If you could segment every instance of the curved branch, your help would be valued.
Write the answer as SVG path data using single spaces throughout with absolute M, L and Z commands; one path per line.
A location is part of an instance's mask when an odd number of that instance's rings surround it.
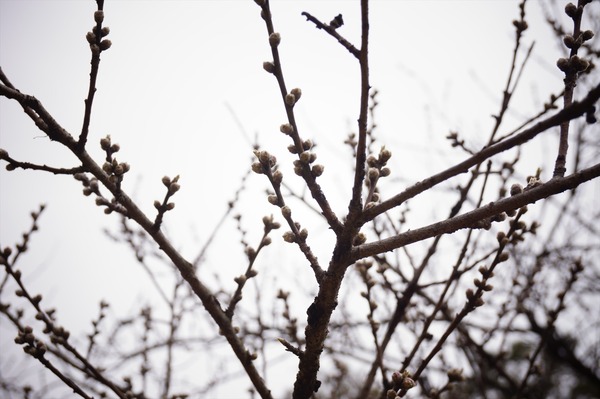
M 22 93 L 16 89 L 0 84 L 0 95 L 18 101 L 24 108 L 28 108 L 34 111 L 36 118 L 32 118 L 38 127 L 46 133 L 50 139 L 60 142 L 70 149 L 80 160 L 84 169 L 94 175 L 114 196 L 121 205 L 127 209 L 127 216 L 137 222 L 153 239 L 173 263 L 201 301 L 207 311 L 219 327 L 222 334 L 227 340 L 241 363 L 254 386 L 263 398 L 272 398 L 270 391 L 254 365 L 250 354 L 237 334 L 234 327 L 210 289 L 201 282 L 196 275 L 193 265 L 182 256 L 161 231 L 156 229 L 153 221 L 149 219 L 129 196 L 110 180 L 109 176 L 93 159 L 85 149 L 78 148 L 75 139 L 61 126 L 54 119 L 36 98 Z
M 336 29 L 330 25 L 323 23 L 313 16 L 307 12 L 300 13 L 308 19 L 306 20 L 314 23 L 317 29 L 322 29 L 326 31 L 330 35 L 333 37 L 344 47 L 353 55 L 358 59 L 360 59 L 360 51 L 354 46 L 346 39 L 337 33 Z
M 470 167 L 474 166 L 497 154 L 508 150 L 524 143 L 532 139 L 541 133 L 568 120 L 574 119 L 583 115 L 589 110 L 600 97 L 600 83 L 593 88 L 583 100 L 576 102 L 552 116 L 539 122 L 530 128 L 514 136 L 485 148 L 473 156 L 460 163 L 453 166 L 441 172 L 423 180 L 409 187 L 402 192 L 374 207 L 364 211 L 361 220 L 363 224 L 371 220 L 377 216 L 399 205 L 438 184 L 462 173 L 466 173 Z
M 385 239 L 375 242 L 353 247 L 350 258 L 354 261 L 396 249 L 412 243 L 445 234 L 453 233 L 458 230 L 475 226 L 480 221 L 486 218 L 492 217 L 501 213 L 517 209 L 523 206 L 576 187 L 585 182 L 600 176 L 600 163 L 591 167 L 565 177 L 554 178 L 546 183 L 517 195 L 494 202 L 458 216 L 420 228 L 413 230 Z

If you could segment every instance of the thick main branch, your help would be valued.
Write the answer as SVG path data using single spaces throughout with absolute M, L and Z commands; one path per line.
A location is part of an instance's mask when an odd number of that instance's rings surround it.
M 354 261 L 396 249 L 416 242 L 435 237 L 439 235 L 452 233 L 458 230 L 475 226 L 480 221 L 492 217 L 501 213 L 517 209 L 523 206 L 574 188 L 585 182 L 600 176 L 600 163 L 589 168 L 582 170 L 567 177 L 555 177 L 546 183 L 517 195 L 493 202 L 469 212 L 452 218 L 394 236 L 389 238 L 352 248 L 351 260 Z

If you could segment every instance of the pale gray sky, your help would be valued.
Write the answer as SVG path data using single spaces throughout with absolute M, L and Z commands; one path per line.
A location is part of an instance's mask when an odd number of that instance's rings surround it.
M 109 133 L 122 149 L 117 158 L 132 164 L 123 186 L 151 216 L 154 200 L 164 197 L 162 175 L 181 175 L 182 190 L 175 195 L 176 209 L 165 216 L 168 234 L 187 257 L 192 259 L 227 206 L 250 162 L 251 148 L 231 114 L 232 109 L 250 138 L 258 137 L 261 146 L 279 156 L 288 183 L 298 187 L 286 149 L 288 142 L 278 129 L 285 116 L 274 77 L 262 70 L 262 62 L 271 60 L 265 26 L 253 1 L 105 1 L 105 25 L 111 28 L 112 47 L 102 55 L 88 149 L 100 160 L 99 139 Z M 507 76 L 514 44 L 512 20 L 518 18 L 518 1 L 372 1 L 371 6 L 371 85 L 380 92 L 377 114 L 379 142 L 393 151 L 392 174 L 402 182 L 419 180 L 461 158 L 460 152 L 450 151 L 444 138 L 450 129 L 458 129 L 470 143 L 480 143 L 490 130 Z M 104 215 L 91 198 L 82 197 L 80 184 L 71 178 L 30 171 L 7 172 L 3 166 L 0 172 L 0 246 L 13 245 L 30 224 L 29 213 L 44 202 L 48 206 L 21 266 L 29 284 L 60 309 L 59 319 L 75 332 L 86 330 L 101 298 L 123 305 L 120 316 L 133 310 L 149 283 L 125 247 L 112 244 L 102 233 L 102 228 L 116 229 L 117 217 Z M 360 35 L 359 5 L 356 1 L 275 1 L 271 2 L 276 30 L 282 34 L 280 49 L 288 88 L 301 87 L 303 95 L 296 110 L 301 134 L 318 142 L 317 153 L 326 170 L 321 182 L 339 215 L 344 213 L 350 193 L 349 151 L 341 144 L 348 132 L 357 128 L 359 83 L 358 64 L 346 50 L 299 15 L 304 10 L 326 22 L 341 12 L 346 23 L 338 31 L 358 47 Z M 90 52 L 84 35 L 93 27 L 94 1 L 32 1 L 0 0 L 0 67 L 19 90 L 37 97 L 63 126 L 74 135 L 79 135 L 88 81 Z M 561 54 L 536 1 L 527 4 L 529 27 L 524 39 L 524 49 L 536 40 L 534 53 L 514 99 L 519 111 L 508 116 L 505 132 L 546 101 L 550 93 L 559 91 L 563 80 L 554 62 Z M 43 136 L 14 102 L 0 98 L 0 146 L 17 159 L 61 167 L 76 166 L 75 158 Z M 240 203 L 246 229 L 255 243 L 261 231 L 261 216 L 276 212 L 262 196 L 267 182 L 254 174 Z M 231 224 L 207 259 L 210 268 L 232 276 L 241 273 L 242 251 L 221 250 L 239 239 Z M 540 162 L 547 166 L 554 160 L 543 158 L 546 142 L 530 147 L 531 174 Z M 284 250 L 272 249 L 262 263 L 289 258 Z M 316 241 L 332 242 L 327 230 L 315 231 Z M 328 253 L 315 242 L 316 251 L 325 263 Z M 0 326 L 2 348 L 7 345 L 6 326 Z M 425 219 L 432 217 L 432 209 L 414 210 Z M 390 194 L 402 186 L 390 186 Z

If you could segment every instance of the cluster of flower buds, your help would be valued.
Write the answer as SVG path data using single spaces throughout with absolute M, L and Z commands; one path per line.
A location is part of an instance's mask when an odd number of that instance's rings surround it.
M 123 175 L 130 170 L 130 165 L 127 163 L 119 163 L 115 158 L 110 162 L 105 162 L 102 167 L 105 173 L 109 174 L 109 179 L 112 183 L 116 183 L 122 181 Z
M 234 282 L 235 282 L 239 285 L 244 285 L 248 279 L 255 277 L 258 273 L 255 269 L 251 269 L 246 273 L 241 275 L 234 278 Z
M 517 36 L 521 36 L 521 35 L 528 27 L 528 25 L 524 18 L 525 18 L 525 2 L 521 2 L 519 6 L 520 12 L 520 20 L 513 20 L 513 25 L 515 26 L 516 30 Z
M 386 165 L 392 155 L 391 151 L 390 151 L 383 146 L 380 151 L 378 156 L 369 155 L 367 159 L 367 170 L 365 184 L 369 189 L 369 193 L 365 207 L 366 210 L 374 206 L 379 200 L 379 195 L 375 189 L 377 183 L 380 177 L 386 177 L 390 175 L 391 171 Z
M 367 172 L 367 178 L 366 182 L 367 186 L 374 186 L 380 177 L 385 177 L 389 176 L 391 172 L 389 168 L 385 167 L 385 166 L 392 155 L 391 151 L 387 150 L 384 145 L 379 152 L 378 158 L 371 154 L 367 159 L 367 163 L 368 167 Z
M 590 40 L 594 37 L 594 33 L 590 29 L 585 31 L 581 32 L 577 35 L 577 38 L 575 38 L 571 35 L 567 35 L 563 38 L 563 42 L 567 48 L 572 49 L 578 49 L 586 41 Z
M 111 201 L 105 198 L 101 193 L 99 187 L 98 180 L 94 177 L 90 179 L 85 173 L 78 173 L 74 175 L 75 179 L 81 182 L 84 187 L 83 192 L 84 196 L 89 196 L 94 193 L 97 196 L 95 201 L 97 206 L 103 206 L 107 208 L 104 210 L 105 214 L 109 214 L 115 211 L 126 215 L 126 211 L 124 207 L 116 202 L 114 199 Z
M 275 221 L 273 215 L 269 215 L 271 216 L 264 216 L 262 220 L 264 225 L 264 231 L 265 235 L 269 233 L 270 231 L 278 229 L 282 226 L 279 222 Z M 269 244 L 264 244 L 267 245 Z
M 34 336 L 32 328 L 30 326 L 26 326 L 21 330 L 19 331 L 17 336 L 14 341 L 15 343 L 20 345 L 25 344 L 23 350 L 28 354 L 36 358 L 40 358 L 43 357 L 47 349 L 46 345 L 40 341 Z
M 407 391 L 412 388 L 416 386 L 416 382 L 414 381 L 411 374 L 406 370 L 401 371 L 394 371 L 392 374 L 393 389 L 389 389 L 386 394 L 387 398 L 392 399 L 400 399 L 399 391 Z
M 512 22 L 516 29 L 518 33 L 522 33 L 524 31 L 528 28 L 528 25 L 526 21 L 524 20 L 513 20 L 513 22 Z
M 471 228 L 475 229 L 479 229 L 490 230 L 494 222 L 501 222 L 505 220 L 507 216 L 507 215 L 504 211 L 493 216 L 481 219 L 474 223 L 471 227 Z
M 178 181 L 180 176 L 178 175 L 172 179 L 167 176 L 162 177 L 162 181 L 163 185 L 167 188 L 167 193 L 163 202 L 156 200 L 154 202 L 154 206 L 158 211 L 163 213 L 170 210 L 174 209 L 175 205 L 173 202 L 168 202 L 171 196 L 173 196 L 180 188 Z
M 581 18 L 581 17 L 583 13 L 583 7 L 588 4 L 592 2 L 592 0 L 586 0 L 588 1 L 578 2 L 581 3 L 577 6 L 576 6 L 572 3 L 568 3 L 565 7 L 565 12 L 571 19 Z
M 279 187 L 281 185 L 283 178 L 283 174 L 277 167 L 277 159 L 275 156 L 264 150 L 255 150 L 254 153 L 257 159 L 257 161 L 253 163 L 251 167 L 253 172 L 260 174 L 265 174 L 269 179 L 275 188 Z
M 102 39 L 110 33 L 110 29 L 107 27 L 100 27 L 104 19 L 104 13 L 101 9 L 94 12 L 94 17 L 96 24 L 92 29 L 92 31 L 86 34 L 86 39 L 90 46 L 92 53 L 96 55 L 100 54 L 100 52 L 104 51 L 110 48 L 112 44 L 109 39 Z
M 477 290 L 475 291 L 470 288 L 466 290 L 467 306 L 468 310 L 471 311 L 478 307 L 482 306 L 485 302 L 482 298 L 484 292 L 488 292 L 493 289 L 493 285 L 487 283 L 488 279 L 492 278 L 494 275 L 493 271 L 489 268 L 482 265 L 478 270 L 482 277 L 481 279 L 477 278 L 474 278 L 473 282 Z M 508 253 L 501 251 L 494 263 L 497 264 L 508 260 Z
M 557 62 L 557 67 L 566 74 L 578 73 L 583 72 L 587 70 L 590 64 L 588 61 L 576 55 L 574 55 L 569 58 L 559 58 Z
M 315 152 L 311 151 L 314 146 L 313 142 L 310 140 L 305 140 L 302 144 L 302 149 L 300 152 L 296 145 L 293 144 L 288 146 L 288 151 L 293 154 L 298 154 L 298 158 L 294 162 L 294 171 L 296 175 L 301 176 L 305 167 L 311 166 L 311 172 L 313 176 L 317 177 L 321 176 L 324 170 L 324 166 L 319 164 L 312 164 L 317 160 L 317 155 Z
M 570 35 L 565 35 L 563 39 L 565 46 L 571 50 L 571 56 L 568 58 L 562 58 L 558 59 L 557 64 L 558 68 L 566 74 L 564 75 L 574 75 L 586 71 L 590 66 L 590 62 L 576 55 L 578 49 L 582 46 L 584 42 L 591 40 L 594 36 L 594 32 L 590 30 L 579 31 L 576 36 Z M 576 24 L 580 23 L 583 12 L 583 7 L 588 3 L 584 3 L 576 6 L 572 3 L 567 4 L 565 7 L 565 12 Z
M 465 147 L 465 143 L 463 139 L 459 139 L 459 135 L 457 131 L 450 131 L 450 132 L 446 137 L 446 139 L 450 140 L 452 148 L 453 147 L 460 147 L 464 148 Z
M 301 227 L 300 223 L 294 221 L 294 225 L 297 232 L 298 230 L 298 234 L 296 234 L 292 231 L 286 231 L 282 236 L 285 242 L 292 243 L 298 242 L 298 238 L 301 242 L 306 240 L 308 236 L 308 232 L 306 228 L 301 228 Z
M 112 136 L 108 135 L 106 137 L 101 139 L 100 141 L 101 149 L 106 152 L 107 156 L 108 157 L 112 156 L 112 154 L 117 152 L 121 149 L 120 148 L 119 144 L 113 144 L 111 141 L 111 137 Z
M 168 195 L 171 196 L 175 194 L 180 189 L 180 185 L 179 184 L 178 185 L 179 175 L 172 179 L 167 176 L 162 177 L 162 182 L 168 190 Z
M 169 202 L 169 200 L 180 188 L 178 181 L 180 176 L 178 175 L 172 179 L 167 176 L 163 176 L 162 181 L 163 185 L 167 188 L 167 192 L 162 202 L 155 200 L 154 205 L 158 212 L 154 222 L 153 227 L 156 231 L 160 228 L 165 213 L 175 208 L 175 202 Z
M 275 156 L 270 154 L 268 151 L 262 150 L 254 150 L 254 154 L 258 160 L 252 164 L 252 169 L 255 173 L 260 174 L 270 174 L 277 163 L 277 160 Z
M 130 165 L 127 163 L 119 163 L 112 155 L 120 150 L 120 146 L 117 144 L 112 144 L 111 141 L 110 135 L 105 136 L 107 137 L 101 139 L 100 142 L 101 147 L 106 153 L 106 161 L 102 167 L 103 171 L 109 175 L 109 179 L 112 183 L 116 184 L 120 184 L 123 178 L 123 175 L 130 170 Z
M 300 88 L 293 88 L 285 97 L 285 102 L 287 106 L 293 107 L 297 102 L 300 98 L 302 94 L 302 92 Z

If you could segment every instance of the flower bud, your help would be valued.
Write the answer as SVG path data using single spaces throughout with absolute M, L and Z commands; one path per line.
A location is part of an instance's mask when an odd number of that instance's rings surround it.
M 594 36 L 594 32 L 590 30 L 585 30 L 581 35 L 583 41 L 587 41 L 593 38 Z
M 379 159 L 382 164 L 384 164 L 390 159 L 392 155 L 391 151 L 390 151 L 384 147 L 382 147 L 382 148 L 379 155 Z
M 302 92 L 300 88 L 293 88 L 290 93 L 293 95 L 294 95 L 296 103 L 299 100 L 302 94 Z M 593 36 L 593 33 L 592 34 Z
M 368 176 L 369 180 L 374 181 L 378 179 L 379 177 L 379 170 L 375 168 L 369 168 L 368 172 Z
M 310 162 L 311 154 L 309 151 L 305 151 L 300 154 L 300 161 L 305 164 L 311 163 Z
M 278 185 L 282 183 L 283 178 L 283 174 L 280 170 L 276 170 L 273 174 L 273 179 L 274 183 Z
M 275 71 L 275 65 L 271 62 L 263 62 L 263 69 L 269 73 L 274 73 Z
M 287 123 L 280 125 L 280 131 L 285 134 L 289 135 L 293 133 L 294 131 L 294 129 L 292 125 L 288 123 Z
M 318 177 L 322 175 L 324 170 L 324 166 L 319 164 L 315 165 L 313 165 L 311 169 L 312 174 L 316 177 Z
M 263 167 L 261 163 L 259 162 L 253 162 L 251 166 L 253 172 L 257 173 L 258 174 L 263 174 Z
M 513 20 L 513 24 L 516 28 L 518 32 L 522 32 L 526 30 L 528 27 L 528 23 L 524 20 Z
M 572 3 L 568 3 L 565 7 L 565 12 L 568 16 L 572 18 L 576 15 L 577 9 L 577 7 Z
M 285 103 L 289 106 L 293 106 L 296 102 L 296 98 L 293 94 L 289 93 L 285 96 Z
M 100 142 L 102 150 L 106 151 L 110 149 L 111 145 L 111 139 L 110 135 L 105 136 L 107 137 L 101 139 Z
M 180 185 L 177 183 L 173 183 L 169 186 L 168 191 L 168 193 L 171 195 L 175 194 L 180 189 Z
M 587 70 L 589 66 L 589 62 L 586 60 L 577 56 L 578 55 L 575 55 L 571 57 L 570 62 L 571 60 L 571 65 L 574 67 L 577 72 L 583 72 Z
M 367 162 L 368 166 L 372 167 L 376 167 L 377 165 L 377 158 L 375 156 L 371 155 L 370 154 L 367 158 Z
M 401 384 L 401 388 L 405 390 L 408 390 L 416 386 L 416 382 L 411 378 L 409 377 L 405 377 L 402 382 Z
M 276 47 L 280 44 L 281 38 L 280 34 L 276 32 L 273 33 L 269 35 L 269 42 L 272 47 Z
M 101 41 L 99 46 L 100 50 L 100 51 L 104 51 L 109 49 L 112 45 L 112 43 L 109 39 L 105 39 Z
M 263 150 L 258 152 L 257 157 L 261 163 L 266 164 L 268 164 L 269 163 L 270 155 L 268 152 Z
M 576 46 L 576 43 L 574 38 L 570 35 L 566 35 L 563 39 L 563 43 L 564 43 L 566 47 L 570 49 Z
M 284 233 L 282 237 L 283 237 L 284 241 L 288 242 L 289 243 L 294 243 L 295 241 L 295 236 L 293 232 L 289 231 L 288 231 Z
M 356 246 L 364 244 L 366 241 L 366 236 L 364 233 L 360 232 L 354 237 L 353 241 L 353 245 Z
M 104 14 L 103 10 L 98 10 L 94 12 L 94 19 L 96 23 L 102 23 L 104 18 Z
M 510 191 L 510 195 L 513 196 L 520 194 L 523 192 L 523 187 L 519 184 L 513 184 L 511 187 Z
M 561 71 L 565 72 L 565 73 L 569 71 L 570 64 L 568 59 L 564 58 L 559 58 L 557 61 L 557 66 Z
M 96 42 L 96 35 L 92 32 L 88 32 L 86 35 L 86 39 L 90 45 Z

